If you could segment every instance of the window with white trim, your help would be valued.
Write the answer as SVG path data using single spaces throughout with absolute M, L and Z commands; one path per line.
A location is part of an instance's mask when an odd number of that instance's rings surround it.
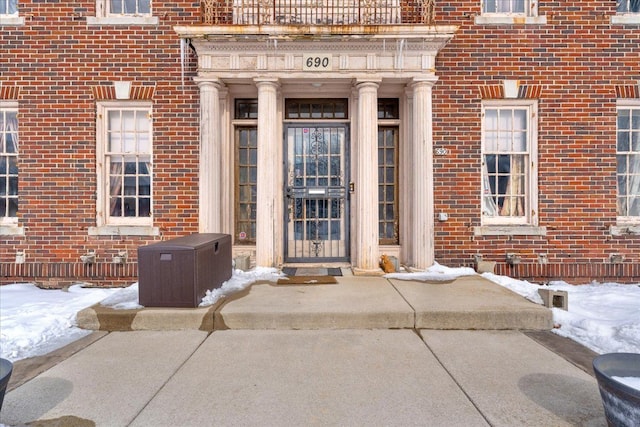
M 98 226 L 152 226 L 152 196 L 153 192 L 152 165 L 152 110 L 150 102 L 136 102 L 106 101 L 98 104 L 97 127 L 98 212 L 97 218 Z
M 507 101 L 484 101 L 482 114 L 482 225 L 537 225 L 537 178 L 536 174 L 537 154 L 537 102 L 533 100 Z
M 4 107 L 0 103 L 0 225 L 16 225 L 18 221 L 17 216 L 19 201 L 19 194 L 18 181 L 19 177 L 18 162 L 18 149 L 19 149 L 17 108 L 9 107 Z
M 18 1 L 16 0 L 0 0 L 0 15 L 17 15 L 18 13 Z
M 617 109 L 617 209 L 618 223 L 627 224 L 640 224 L 640 102 L 630 102 L 629 103 L 619 102 Z
M 530 24 L 537 25 L 546 24 L 546 17 L 543 15 L 538 15 L 538 8 L 537 1 L 533 0 L 481 0 L 481 14 L 475 17 L 475 24 L 499 25 L 508 24 Z
M 503 14 L 512 15 L 533 16 L 535 9 L 535 2 L 527 0 L 482 0 L 482 14 Z
M 634 14 L 640 13 L 640 0 L 617 0 L 617 14 L 636 13 Z
M 0 25 L 24 25 L 24 18 L 19 16 L 18 4 L 18 0 L 0 0 Z
M 156 25 L 160 22 L 157 17 L 152 16 L 152 4 L 151 0 L 96 0 L 96 16 L 87 18 L 87 25 Z

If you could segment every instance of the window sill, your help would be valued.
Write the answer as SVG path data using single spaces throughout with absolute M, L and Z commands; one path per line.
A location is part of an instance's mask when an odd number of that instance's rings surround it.
M 482 25 L 543 25 L 547 24 L 546 16 L 506 16 L 493 16 L 481 15 L 475 17 L 475 24 Z
M 21 26 L 25 24 L 25 19 L 24 17 L 14 16 L 0 16 L 0 26 Z
M 474 227 L 474 236 L 513 236 L 517 235 L 536 236 L 546 236 L 547 232 L 546 227 L 523 225 L 516 225 L 512 226 L 508 225 L 494 225 L 490 226 L 478 226 Z
M 93 236 L 120 236 L 124 235 L 133 236 L 160 236 L 160 231 L 158 227 L 144 226 L 99 226 L 97 227 L 89 227 L 88 231 L 88 235 Z
M 611 24 L 632 25 L 640 25 L 640 14 L 621 14 L 619 15 L 615 15 L 611 16 Z
M 93 26 L 112 25 L 116 26 L 123 25 L 158 25 L 159 21 L 158 17 L 144 17 L 136 16 L 126 17 L 87 17 L 87 26 Z
M 616 226 L 610 226 L 610 234 L 613 236 L 633 236 L 640 235 L 640 224 L 634 224 L 636 225 Z
M 23 227 L 16 225 L 0 225 L 0 235 L 5 236 L 24 236 L 25 234 L 24 227 Z

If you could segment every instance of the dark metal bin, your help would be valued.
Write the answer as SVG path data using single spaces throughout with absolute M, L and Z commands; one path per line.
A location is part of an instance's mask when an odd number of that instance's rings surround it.
M 156 243 L 138 248 L 139 303 L 146 307 L 184 307 L 193 308 L 198 306 L 208 290 L 219 287 L 232 276 L 231 236 L 226 234 L 200 233 Z

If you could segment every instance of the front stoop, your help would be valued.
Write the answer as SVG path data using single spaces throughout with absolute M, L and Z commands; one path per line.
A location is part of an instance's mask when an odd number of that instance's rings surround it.
M 550 330 L 553 326 L 552 310 L 529 301 L 517 294 L 478 275 L 460 277 L 450 283 L 423 283 L 392 279 L 390 280 L 416 312 L 416 329 L 459 329 L 494 330 L 503 329 L 526 330 Z
M 78 313 L 77 322 L 80 328 L 111 331 L 142 330 L 179 330 L 194 329 L 208 331 L 227 329 L 277 329 L 284 330 L 307 329 L 432 329 L 485 330 L 507 329 L 520 330 L 550 330 L 553 325 L 551 310 L 529 301 L 507 289 L 477 275 L 461 277 L 451 282 L 430 283 L 373 277 L 339 276 L 337 285 L 319 285 L 281 286 L 270 283 L 259 283 L 242 292 L 208 307 L 191 309 L 177 308 L 146 308 L 138 310 L 116 310 L 98 305 L 92 306 Z

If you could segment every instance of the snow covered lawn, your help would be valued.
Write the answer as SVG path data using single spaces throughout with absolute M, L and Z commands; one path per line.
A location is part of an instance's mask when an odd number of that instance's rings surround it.
M 139 308 L 137 284 L 123 289 L 105 289 L 83 288 L 79 285 L 72 286 L 67 290 L 42 290 L 31 284 L 13 284 L 0 287 L 0 357 L 14 361 L 25 358 L 44 354 L 61 347 L 90 333 L 75 326 L 75 316 L 77 312 L 98 302 L 116 308 Z M 568 291 L 569 312 L 553 308 L 554 323 L 558 326 L 553 332 L 574 340 L 599 353 L 622 352 L 640 353 L 640 284 L 622 285 L 613 283 L 573 286 L 564 282 L 554 282 L 549 285 L 551 289 Z M 281 275 L 277 269 L 259 268 L 248 272 L 236 270 L 231 279 L 220 288 L 207 293 L 201 305 L 211 305 L 221 297 L 242 290 L 258 280 L 275 281 Z M 448 268 L 437 264 L 426 271 L 421 273 L 396 273 L 388 276 L 402 279 L 441 280 L 450 280 L 463 275 L 476 274 L 469 268 Z M 543 303 L 537 292 L 538 285 L 501 276 L 485 273 L 484 277 L 510 289 L 536 303 Z

